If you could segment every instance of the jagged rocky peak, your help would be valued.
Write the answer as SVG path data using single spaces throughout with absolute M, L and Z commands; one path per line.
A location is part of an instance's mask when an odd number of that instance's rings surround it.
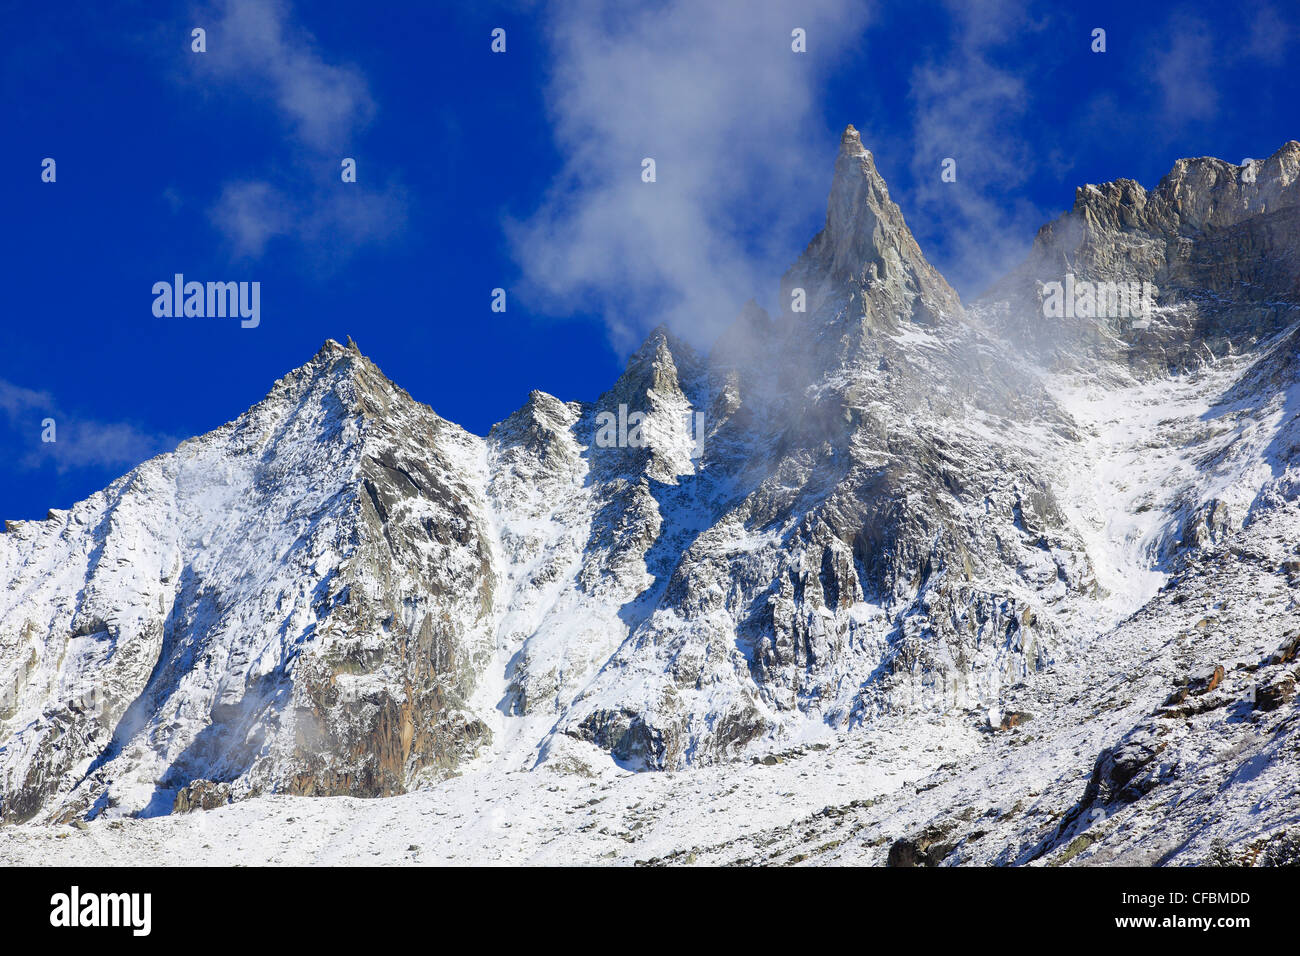
M 666 326 L 661 324 L 651 331 L 644 342 L 630 357 L 624 377 L 650 375 L 650 388 L 667 380 L 663 376 L 674 376 L 679 366 L 689 370 L 699 365 L 699 357 L 691 346 L 671 332 Z
M 266 400 L 251 409 L 247 416 L 258 417 L 264 409 L 274 411 L 287 402 L 298 404 L 308 399 L 337 418 L 355 418 L 358 425 L 368 429 L 367 434 L 378 435 L 400 442 L 413 441 L 416 447 L 428 447 L 433 454 L 439 452 L 441 439 L 456 447 L 477 441 L 469 433 L 438 415 L 431 407 L 415 399 L 403 388 L 391 380 L 359 347 L 349 335 L 346 345 L 329 338 L 311 359 L 276 382 Z M 313 389 L 321 390 L 320 395 L 310 395 Z
M 254 405 L 244 417 L 277 411 L 287 402 L 294 403 L 300 401 L 315 388 L 332 392 L 339 403 L 334 410 L 351 414 L 359 411 L 353 386 L 357 375 L 364 374 L 368 366 L 382 378 L 382 374 L 360 352 L 350 337 L 346 346 L 333 339 L 327 339 L 307 362 L 283 375 L 274 383 L 262 402 Z
M 549 433 L 568 429 L 576 422 L 581 410 L 581 403 L 566 403 L 546 392 L 535 389 L 530 392 L 526 403 L 506 419 L 492 427 L 491 434 L 495 435 L 518 429 L 539 430 Z
M 521 481 L 541 482 L 559 476 L 570 476 L 578 467 L 579 452 L 571 431 L 582 415 L 581 403 L 565 403 L 543 391 L 533 389 L 524 405 L 490 430 L 488 441 L 496 465 L 492 481 L 493 490 L 502 496 L 518 491 L 512 486 Z
M 888 248 L 882 248 L 883 233 L 908 233 L 901 213 L 889 197 L 887 185 L 877 170 L 871 152 L 863 146 L 858 131 L 850 124 L 842 135 L 828 202 L 825 232 L 834 254 L 834 267 L 845 275 L 868 264 L 877 264 L 883 277 L 888 277 L 901 263 L 884 255 Z
M 1155 188 L 1147 190 L 1131 178 L 1077 188 L 1073 208 L 1040 229 L 1025 262 L 981 297 L 1004 334 L 1032 347 L 1053 365 L 1116 361 L 1144 376 L 1199 367 L 1213 356 L 1244 349 L 1285 329 L 1297 305 L 1295 251 L 1300 241 L 1300 143 L 1289 141 L 1266 160 L 1251 160 L 1239 165 L 1208 157 L 1178 160 Z M 1050 283 L 1079 289 L 1078 280 L 1141 291 L 1142 310 L 1118 309 L 1113 293 L 1084 310 L 1050 317 L 1041 300 Z
M 697 384 L 703 370 L 701 359 L 689 345 L 675 336 L 664 326 L 660 325 L 651 331 L 644 342 L 629 359 L 626 369 L 610 390 L 600 397 L 596 404 L 597 411 L 614 410 L 622 403 L 632 409 L 650 413 L 665 404 L 677 405 L 688 400 L 684 392 Z
M 1197 231 L 1228 228 L 1257 215 L 1272 213 L 1300 204 L 1300 142 L 1288 141 L 1266 160 L 1246 160 L 1239 166 L 1214 157 L 1179 159 L 1150 193 L 1130 178 L 1099 185 L 1087 185 L 1077 188 L 1073 213 L 1085 216 L 1101 226 L 1167 231 Z
M 808 313 L 814 313 L 828 305 L 837 312 L 855 295 L 862 296 L 862 312 L 874 325 L 891 326 L 902 316 L 930 324 L 961 313 L 959 296 L 925 258 L 897 205 L 890 199 L 886 183 L 877 170 L 871 152 L 864 147 L 858 132 L 850 123 L 842 135 L 828 202 L 826 223 L 782 281 L 783 307 L 790 307 L 795 288 L 806 289 Z
M 661 325 L 653 330 L 639 349 L 631 356 L 624 374 L 595 402 L 592 441 L 593 464 L 600 472 L 631 467 L 663 482 L 694 470 L 692 455 L 696 453 L 691 415 L 704 399 L 707 375 L 704 362 L 692 347 Z

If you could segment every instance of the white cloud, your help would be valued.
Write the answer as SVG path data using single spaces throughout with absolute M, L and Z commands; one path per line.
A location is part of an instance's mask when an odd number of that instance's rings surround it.
M 226 239 L 235 258 L 259 258 L 274 239 L 285 238 L 307 245 L 318 264 L 345 257 L 360 247 L 398 235 L 406 225 L 406 192 L 391 176 L 375 180 L 353 149 L 356 139 L 377 112 L 365 76 L 353 66 L 332 62 L 310 34 L 291 22 L 289 5 L 281 0 L 224 0 L 200 21 L 209 23 L 207 53 L 189 58 L 199 82 L 232 85 L 254 100 L 265 99 L 286 124 L 293 159 L 273 175 L 257 174 L 226 182 L 208 212 L 209 218 Z M 339 162 L 346 156 L 358 158 L 361 172 L 356 183 L 342 183 Z
M 1217 115 L 1219 98 L 1211 67 L 1216 61 L 1215 38 L 1204 23 L 1179 17 L 1169 28 L 1167 43 L 1154 52 L 1147 75 L 1158 92 L 1160 100 L 1160 127 L 1178 129 L 1189 121 L 1209 119 Z
M 1278 65 L 1284 62 L 1287 54 L 1295 38 L 1295 31 L 1292 25 L 1284 20 L 1272 5 L 1263 5 L 1256 9 L 1254 16 L 1250 20 L 1248 40 L 1245 45 L 1244 54 L 1252 60 L 1270 65 Z
M 191 59 L 200 76 L 211 75 L 236 84 L 258 96 L 267 94 L 301 141 L 321 151 L 339 147 L 369 122 L 376 110 L 364 76 L 354 67 L 329 62 L 310 34 L 290 24 L 289 4 L 278 0 L 221 0 L 212 16 L 200 19 L 209 23 L 207 53 Z
M 265 180 L 228 182 L 209 212 L 209 218 L 227 239 L 236 258 L 261 258 L 269 242 L 278 237 L 288 237 L 311 246 L 317 258 L 343 257 L 366 243 L 387 239 L 399 233 L 406 223 L 405 194 L 402 188 L 388 183 L 378 188 L 366 188 L 356 184 L 338 185 L 326 180 L 294 195 Z
M 1018 192 L 1041 160 L 1020 131 L 1031 103 L 1024 73 L 998 67 L 994 53 L 999 45 L 1045 28 L 1027 15 L 1025 4 L 1014 0 L 949 1 L 951 42 L 913 70 L 909 93 L 912 121 L 912 191 L 907 198 L 914 215 L 941 225 L 946 240 L 943 256 L 936 262 L 949 280 L 969 298 L 1022 260 L 1047 213 L 1028 201 Z M 940 177 L 944 158 L 956 159 L 957 182 L 945 182 Z
M 850 118 L 836 117 L 828 130 L 819 111 L 818 92 L 838 53 L 858 41 L 867 21 L 864 4 L 840 0 L 787 3 L 723 0 L 702 4 L 680 0 L 634 10 L 616 2 L 590 0 L 555 6 L 547 35 L 553 71 L 546 94 L 556 142 L 565 158 L 564 170 L 534 213 L 507 226 L 531 303 L 561 315 L 590 310 L 605 316 L 616 344 L 626 347 L 658 321 L 703 341 L 731 321 L 746 298 L 774 293 L 779 276 L 808 239 L 807 221 L 823 211 L 839 128 Z M 792 53 L 792 29 L 805 29 L 808 53 Z M 656 161 L 657 183 L 642 183 L 642 159 Z
M 29 412 L 53 406 L 51 397 L 48 393 L 30 389 L 0 380 L 0 410 L 11 423 Z
M 175 447 L 179 440 L 170 436 L 151 434 L 125 422 L 103 422 L 66 415 L 57 408 L 55 401 L 48 392 L 32 390 L 0 379 L 0 412 L 30 450 L 17 460 L 25 468 L 38 468 L 50 464 L 60 473 L 77 468 L 110 468 L 132 466 Z M 45 419 L 53 419 L 55 426 L 55 442 L 42 441 Z
M 260 257 L 268 241 L 275 237 L 289 234 L 293 228 L 293 215 L 283 195 L 267 182 L 228 182 L 210 213 L 213 222 L 232 243 L 235 255 L 241 257 Z

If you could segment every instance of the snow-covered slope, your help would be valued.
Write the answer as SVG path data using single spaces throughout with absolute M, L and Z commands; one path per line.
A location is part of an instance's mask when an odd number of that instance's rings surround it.
M 44 823 L 91 820 L 67 845 L 169 860 L 168 840 L 191 851 L 260 841 L 294 817 L 297 846 L 267 860 L 350 859 L 345 833 L 387 859 L 817 861 L 921 863 L 1204 860 L 1273 853 L 1299 812 L 1292 587 L 1300 578 L 1296 451 L 1300 444 L 1296 143 L 1247 171 L 1213 160 L 1183 160 L 1153 192 L 1126 182 L 1081 188 L 1075 210 L 1042 231 L 1028 262 L 968 308 L 926 260 L 852 126 L 837 156 L 825 226 L 782 280 L 782 301 L 807 306 L 772 318 L 751 302 L 706 356 L 658 328 L 596 402 L 564 402 L 539 391 L 483 440 L 449 424 L 386 379 L 354 346 L 331 343 L 236 421 L 144 465 L 94 497 L 42 522 L 8 523 L 0 545 L 0 819 L 0 859 L 48 855 Z M 1150 280 L 1160 288 L 1150 326 L 1045 319 L 1038 296 L 1054 270 L 1100 281 Z M 393 798 L 302 806 L 292 795 Z
M 404 790 L 422 773 L 452 768 L 487 737 L 486 726 L 462 708 L 493 642 L 490 611 L 495 580 L 483 517 L 486 479 L 480 440 L 441 420 L 393 386 L 353 348 L 329 343 L 307 365 L 278 382 L 266 399 L 234 422 L 141 466 L 97 495 L 42 522 L 9 523 L 0 539 L 0 680 L 4 688 L 0 756 L 0 817 L 169 812 L 182 789 L 192 801 L 263 792 L 386 794 Z

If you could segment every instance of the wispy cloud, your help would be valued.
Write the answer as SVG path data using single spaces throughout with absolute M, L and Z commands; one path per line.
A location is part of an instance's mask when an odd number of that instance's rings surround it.
M 1045 29 L 1044 24 L 1029 17 L 1026 4 L 1015 0 L 950 0 L 945 4 L 948 17 L 948 44 L 937 47 L 933 56 L 915 67 L 910 80 L 909 102 L 912 119 L 912 194 L 908 197 L 917 218 L 942 224 L 944 244 L 941 266 L 946 276 L 966 295 L 975 294 L 1022 258 L 1047 213 L 1023 198 L 1022 187 L 1041 160 L 1024 136 L 1024 120 L 1031 107 L 1025 72 L 999 66 L 994 55 L 999 46 Z M 955 159 L 956 182 L 941 179 L 943 159 Z
M 1296 31 L 1294 25 L 1286 21 L 1274 6 L 1267 4 L 1258 6 L 1249 20 L 1249 33 L 1244 53 L 1251 59 L 1271 65 L 1278 65 L 1284 62 L 1287 54 L 1296 38 Z
M 1143 54 L 1116 87 L 1099 92 L 1082 104 L 1073 120 L 1073 137 L 1101 135 L 1123 144 L 1128 163 L 1137 168 L 1143 160 L 1192 154 L 1188 143 L 1198 148 L 1217 142 L 1232 126 L 1234 110 L 1222 91 L 1241 89 L 1243 82 L 1252 85 L 1252 106 L 1267 104 L 1274 91 L 1270 73 L 1285 64 L 1297 36 L 1294 12 L 1268 3 L 1244 3 L 1231 17 L 1208 23 L 1191 7 L 1178 8 L 1143 26 L 1128 38 L 1129 45 Z M 1220 128 L 1204 136 L 1212 122 Z
M 1213 35 L 1207 25 L 1199 21 L 1180 18 L 1170 23 L 1165 43 L 1154 52 L 1146 73 L 1159 94 L 1160 126 L 1166 129 L 1181 129 L 1188 121 L 1211 119 L 1218 113 L 1219 95 L 1212 71 L 1206 67 L 1215 61 L 1216 47 L 1223 39 Z
M 406 223 L 405 189 L 392 183 L 371 189 L 358 184 L 338 185 L 336 173 L 331 182 L 328 177 L 297 193 L 262 179 L 228 182 L 207 214 L 229 243 L 234 258 L 261 258 L 272 239 L 290 238 L 310 246 L 317 261 L 346 256 L 364 245 L 397 236 Z
M 30 389 L 0 380 L 0 412 L 12 423 L 21 416 L 31 411 L 52 406 L 52 400 L 48 393 Z
M 222 0 L 212 15 L 200 18 L 211 25 L 207 53 L 194 58 L 195 69 L 235 84 L 260 97 L 266 97 L 292 127 L 298 140 L 325 151 L 348 139 L 373 118 L 375 108 L 365 77 L 355 67 L 330 61 L 310 33 L 290 23 L 290 4 L 281 0 Z
M 291 234 L 295 227 L 295 213 L 285 195 L 265 181 L 227 182 L 210 212 L 211 219 L 232 244 L 234 253 L 238 257 L 260 257 L 269 241 L 276 237 Z
M 153 434 L 126 422 L 102 422 L 63 413 L 48 392 L 29 389 L 0 379 L 0 413 L 27 451 L 15 459 L 24 468 L 54 467 L 60 473 L 79 468 L 114 468 L 134 465 L 175 447 L 180 439 Z M 50 443 L 42 440 L 46 419 L 53 419 L 56 440 Z
M 558 314 L 592 310 L 605 316 L 616 344 L 626 347 L 652 324 L 666 321 L 685 333 L 706 336 L 731 320 L 747 297 L 766 294 L 805 241 L 808 213 L 822 204 L 834 148 L 818 109 L 818 90 L 839 52 L 858 40 L 867 20 L 864 5 L 850 0 L 810 0 L 802 3 L 720 0 L 706 4 L 677 0 L 634 10 L 611 0 L 587 0 L 555 6 L 547 35 L 552 70 L 547 96 L 555 139 L 566 159 L 564 169 L 536 211 L 506 225 L 533 304 Z M 793 53 L 791 32 L 806 30 L 807 53 Z M 655 160 L 657 182 L 642 182 L 642 160 Z
M 189 58 L 196 82 L 232 87 L 272 110 L 285 125 L 290 158 L 284 169 L 245 176 L 224 184 L 209 211 L 209 219 L 224 236 L 236 258 L 259 258 L 274 239 L 287 238 L 312 247 L 318 260 L 345 256 L 363 245 L 397 236 L 406 225 L 406 192 L 392 175 L 375 181 L 361 159 L 358 182 L 343 184 L 340 178 L 340 162 L 344 156 L 356 157 L 357 140 L 378 111 L 365 76 L 355 66 L 333 61 L 310 33 L 293 22 L 289 4 L 280 0 L 225 0 L 195 18 L 209 25 L 207 53 Z

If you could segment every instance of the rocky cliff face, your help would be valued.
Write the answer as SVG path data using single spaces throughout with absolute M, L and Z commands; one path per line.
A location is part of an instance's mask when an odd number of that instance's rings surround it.
M 1191 371 L 1227 354 L 1243 352 L 1290 327 L 1298 294 L 1295 267 L 1300 248 L 1300 144 L 1292 140 L 1266 160 L 1252 160 L 1239 167 L 1215 158 L 1183 159 L 1149 192 L 1131 179 L 1078 188 L 1073 209 L 1040 230 L 1029 259 L 982 298 L 996 331 L 1057 368 L 1080 367 L 1094 357 L 1122 365 L 1142 376 Z M 1042 284 L 1061 281 L 1067 273 L 1092 282 L 1149 282 L 1155 287 L 1155 306 L 1146 329 L 1100 317 L 1047 319 L 1040 304 Z
M 482 440 L 445 421 L 390 382 L 352 345 L 329 344 L 239 419 L 137 469 L 96 496 L 42 522 L 8 523 L 0 544 L 0 811 L 4 821 L 166 814 L 267 793 L 389 795 L 468 769 L 588 769 L 603 760 L 636 770 L 698 768 L 822 735 L 934 715 L 1009 713 L 1026 694 L 1044 709 L 1061 675 L 1115 666 L 1098 648 L 1116 634 L 1133 667 L 1159 631 L 1125 622 L 1162 601 L 1160 588 L 1266 520 L 1283 522 L 1295 503 L 1296 143 L 1249 167 L 1184 160 L 1149 194 L 1132 181 L 1081 189 L 1074 210 L 1041 231 L 1028 263 L 968 309 L 926 259 L 852 126 L 837 156 L 825 226 L 782 280 L 783 313 L 773 318 L 751 302 L 706 356 L 658 328 L 596 402 L 564 402 L 539 391 Z M 1149 328 L 1045 320 L 1040 285 L 1067 271 L 1083 279 L 1152 281 L 1160 291 Z

